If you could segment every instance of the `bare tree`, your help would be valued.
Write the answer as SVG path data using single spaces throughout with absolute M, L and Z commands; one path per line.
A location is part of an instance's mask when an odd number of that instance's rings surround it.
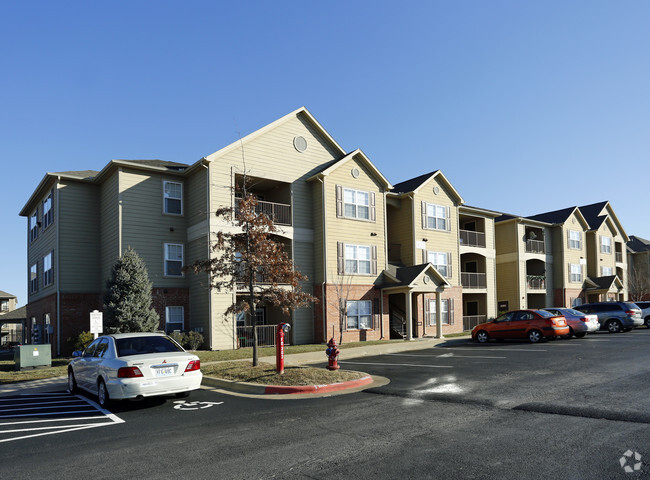
M 347 319 L 347 304 L 350 294 L 352 283 L 352 276 L 343 273 L 337 275 L 337 280 L 331 284 L 334 286 L 334 295 L 332 296 L 327 295 L 327 304 L 337 311 L 339 318 L 339 344 L 343 344 L 343 331 L 345 330 Z
M 631 301 L 639 301 L 644 299 L 648 295 L 650 295 L 650 273 L 648 270 L 635 265 L 630 265 L 628 272 L 628 284 L 629 296 Z
M 247 179 L 244 174 L 243 182 L 235 188 L 241 193 L 241 198 L 236 199 L 237 208 L 223 207 L 215 212 L 216 216 L 235 223 L 240 229 L 236 233 L 220 231 L 216 233 L 216 239 L 211 246 L 214 255 L 210 259 L 195 262 L 190 268 L 196 272 L 206 272 L 210 275 L 210 286 L 218 291 L 246 291 L 244 295 L 224 311 L 228 315 L 243 312 L 247 314 L 253 327 L 253 366 L 258 365 L 258 338 L 255 326 L 255 311 L 257 305 L 268 305 L 280 307 L 287 316 L 292 309 L 306 306 L 316 301 L 315 297 L 301 290 L 300 281 L 306 281 L 307 277 L 295 269 L 294 263 L 284 249 L 284 245 L 273 237 L 277 230 L 272 219 L 258 208 L 259 203 L 255 196 L 248 191 Z

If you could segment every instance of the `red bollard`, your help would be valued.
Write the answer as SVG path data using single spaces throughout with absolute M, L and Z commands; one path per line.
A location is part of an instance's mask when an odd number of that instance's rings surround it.
M 276 334 L 276 373 L 280 374 L 284 374 L 284 341 L 285 335 L 291 328 L 290 324 L 286 323 L 281 323 L 277 325 Z
M 336 340 L 332 337 L 327 344 L 328 348 L 326 350 L 326 354 L 328 358 L 328 363 L 327 370 L 338 370 L 340 367 L 337 362 L 340 351 L 337 346 Z

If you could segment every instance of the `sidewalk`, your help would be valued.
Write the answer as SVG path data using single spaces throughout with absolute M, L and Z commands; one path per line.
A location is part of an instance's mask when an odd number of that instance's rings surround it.
M 379 344 L 342 349 L 338 360 L 358 359 L 362 357 L 409 351 L 430 348 L 452 340 L 431 338 L 424 338 L 408 341 Z M 0 385 L 0 397 L 12 395 L 36 394 L 45 392 L 67 390 L 67 377 L 61 376 L 48 379 L 13 383 Z M 216 388 L 243 393 L 257 394 L 272 393 L 265 390 L 266 386 L 250 384 L 239 384 L 204 376 L 203 385 L 209 385 Z M 323 344 L 323 351 L 294 354 L 285 355 L 285 365 L 302 365 L 325 366 L 327 359 L 325 353 L 326 346 Z M 259 357 L 259 362 L 275 363 L 275 356 Z M 355 389 L 360 386 L 352 383 L 348 388 Z M 461 337 L 457 340 L 465 340 L 470 337 Z

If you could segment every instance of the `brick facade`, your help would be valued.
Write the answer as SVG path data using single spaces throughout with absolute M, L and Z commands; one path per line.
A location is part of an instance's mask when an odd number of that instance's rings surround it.
M 441 299 L 453 299 L 453 314 L 448 325 L 442 324 L 442 335 L 454 333 L 458 333 L 463 331 L 463 310 L 462 287 L 456 286 L 444 290 L 441 294 Z M 413 332 L 415 337 L 431 337 L 436 335 L 436 324 L 429 325 L 425 316 L 425 301 L 437 299 L 435 294 L 421 294 L 416 296 L 415 307 L 413 314 L 415 321 Z
M 191 328 L 189 324 L 190 313 L 189 290 L 188 288 L 158 288 L 154 287 L 152 290 L 152 304 L 157 313 L 159 314 L 160 320 L 159 329 L 165 331 L 166 319 L 165 307 L 170 306 L 180 306 L 184 307 L 184 323 L 183 330 L 188 330 Z
M 554 301 L 553 306 L 558 307 L 572 307 L 571 299 L 580 298 L 582 301 L 582 303 L 586 303 L 585 297 L 583 289 L 570 289 L 554 289 Z

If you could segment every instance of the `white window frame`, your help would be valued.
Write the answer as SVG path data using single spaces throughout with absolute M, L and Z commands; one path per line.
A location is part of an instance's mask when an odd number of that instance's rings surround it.
M 450 325 L 449 310 L 449 299 L 441 299 L 441 325 Z M 435 299 L 429 299 L 428 326 L 435 326 L 436 324 L 437 303 Z
M 441 252 L 427 251 L 427 261 L 433 265 L 440 274 L 447 278 L 451 277 L 451 264 L 448 252 Z M 444 256 L 444 263 L 439 262 Z
M 615 273 L 612 272 L 614 271 L 612 267 L 601 266 L 601 276 L 605 277 L 606 276 L 611 276 Z
M 600 239 L 600 251 L 601 253 L 610 254 L 612 253 L 612 238 L 607 236 L 601 236 Z
M 371 246 L 366 245 L 346 244 L 344 246 L 344 272 L 347 274 L 371 275 L 372 269 L 372 251 Z M 367 257 L 363 258 L 358 254 L 361 252 L 367 252 Z M 367 271 L 361 271 L 367 264 Z
M 0 300 L 0 311 L 1 311 L 5 312 L 9 310 L 9 300 L 3 300 Z
M 184 276 L 182 269 L 184 265 L 184 245 L 175 243 L 164 243 L 164 275 L 168 277 L 174 277 L 179 278 Z M 180 274 L 169 273 L 170 269 L 168 267 L 172 264 L 180 263 Z M 170 247 L 179 247 L 179 249 L 175 249 L 175 255 L 170 255 Z M 180 249 L 180 258 L 178 258 L 178 252 Z
M 32 215 L 30 216 L 29 221 L 30 232 L 29 233 L 30 242 L 32 242 L 38 238 L 38 209 L 35 209 Z
M 30 266 L 30 276 L 29 280 L 30 284 L 30 293 L 36 293 L 38 290 L 38 265 L 39 264 L 35 263 Z
M 165 306 L 165 332 L 170 333 L 176 330 L 183 331 L 184 327 L 184 306 Z M 180 328 L 173 328 L 169 325 L 180 325 Z
M 371 300 L 348 300 L 346 303 L 346 330 L 373 330 L 372 308 L 372 304 Z M 362 311 L 360 307 L 364 306 Z
M 581 231 L 569 230 L 569 248 L 578 250 L 582 248 L 581 243 Z
M 43 257 L 43 286 L 50 286 L 53 282 L 53 252 L 49 252 L 48 254 Z
M 447 207 L 441 205 L 430 203 L 426 203 L 426 229 L 435 230 L 447 231 L 448 229 Z M 438 216 L 441 212 L 442 216 Z
M 183 183 L 175 181 L 163 180 L 163 213 L 170 215 L 183 215 Z M 178 200 L 180 208 L 180 212 L 173 212 L 169 211 L 169 200 Z M 177 197 L 176 192 L 168 191 L 168 185 L 172 185 L 180 187 L 180 193 Z
M 370 192 L 348 188 L 343 187 L 343 211 L 344 217 L 349 218 L 365 220 L 370 220 Z M 351 201 L 349 201 L 349 195 L 353 195 Z M 361 212 L 365 212 L 365 215 L 362 215 Z M 353 212 L 348 212 L 350 208 Z M 365 201 L 362 200 L 365 195 Z
M 582 282 L 582 265 L 578 264 L 570 264 L 569 275 L 569 281 L 572 283 L 578 283 Z
M 44 230 L 46 228 L 53 223 L 53 193 L 51 190 L 47 197 L 43 200 L 42 209 L 43 215 L 42 220 L 42 224 Z

